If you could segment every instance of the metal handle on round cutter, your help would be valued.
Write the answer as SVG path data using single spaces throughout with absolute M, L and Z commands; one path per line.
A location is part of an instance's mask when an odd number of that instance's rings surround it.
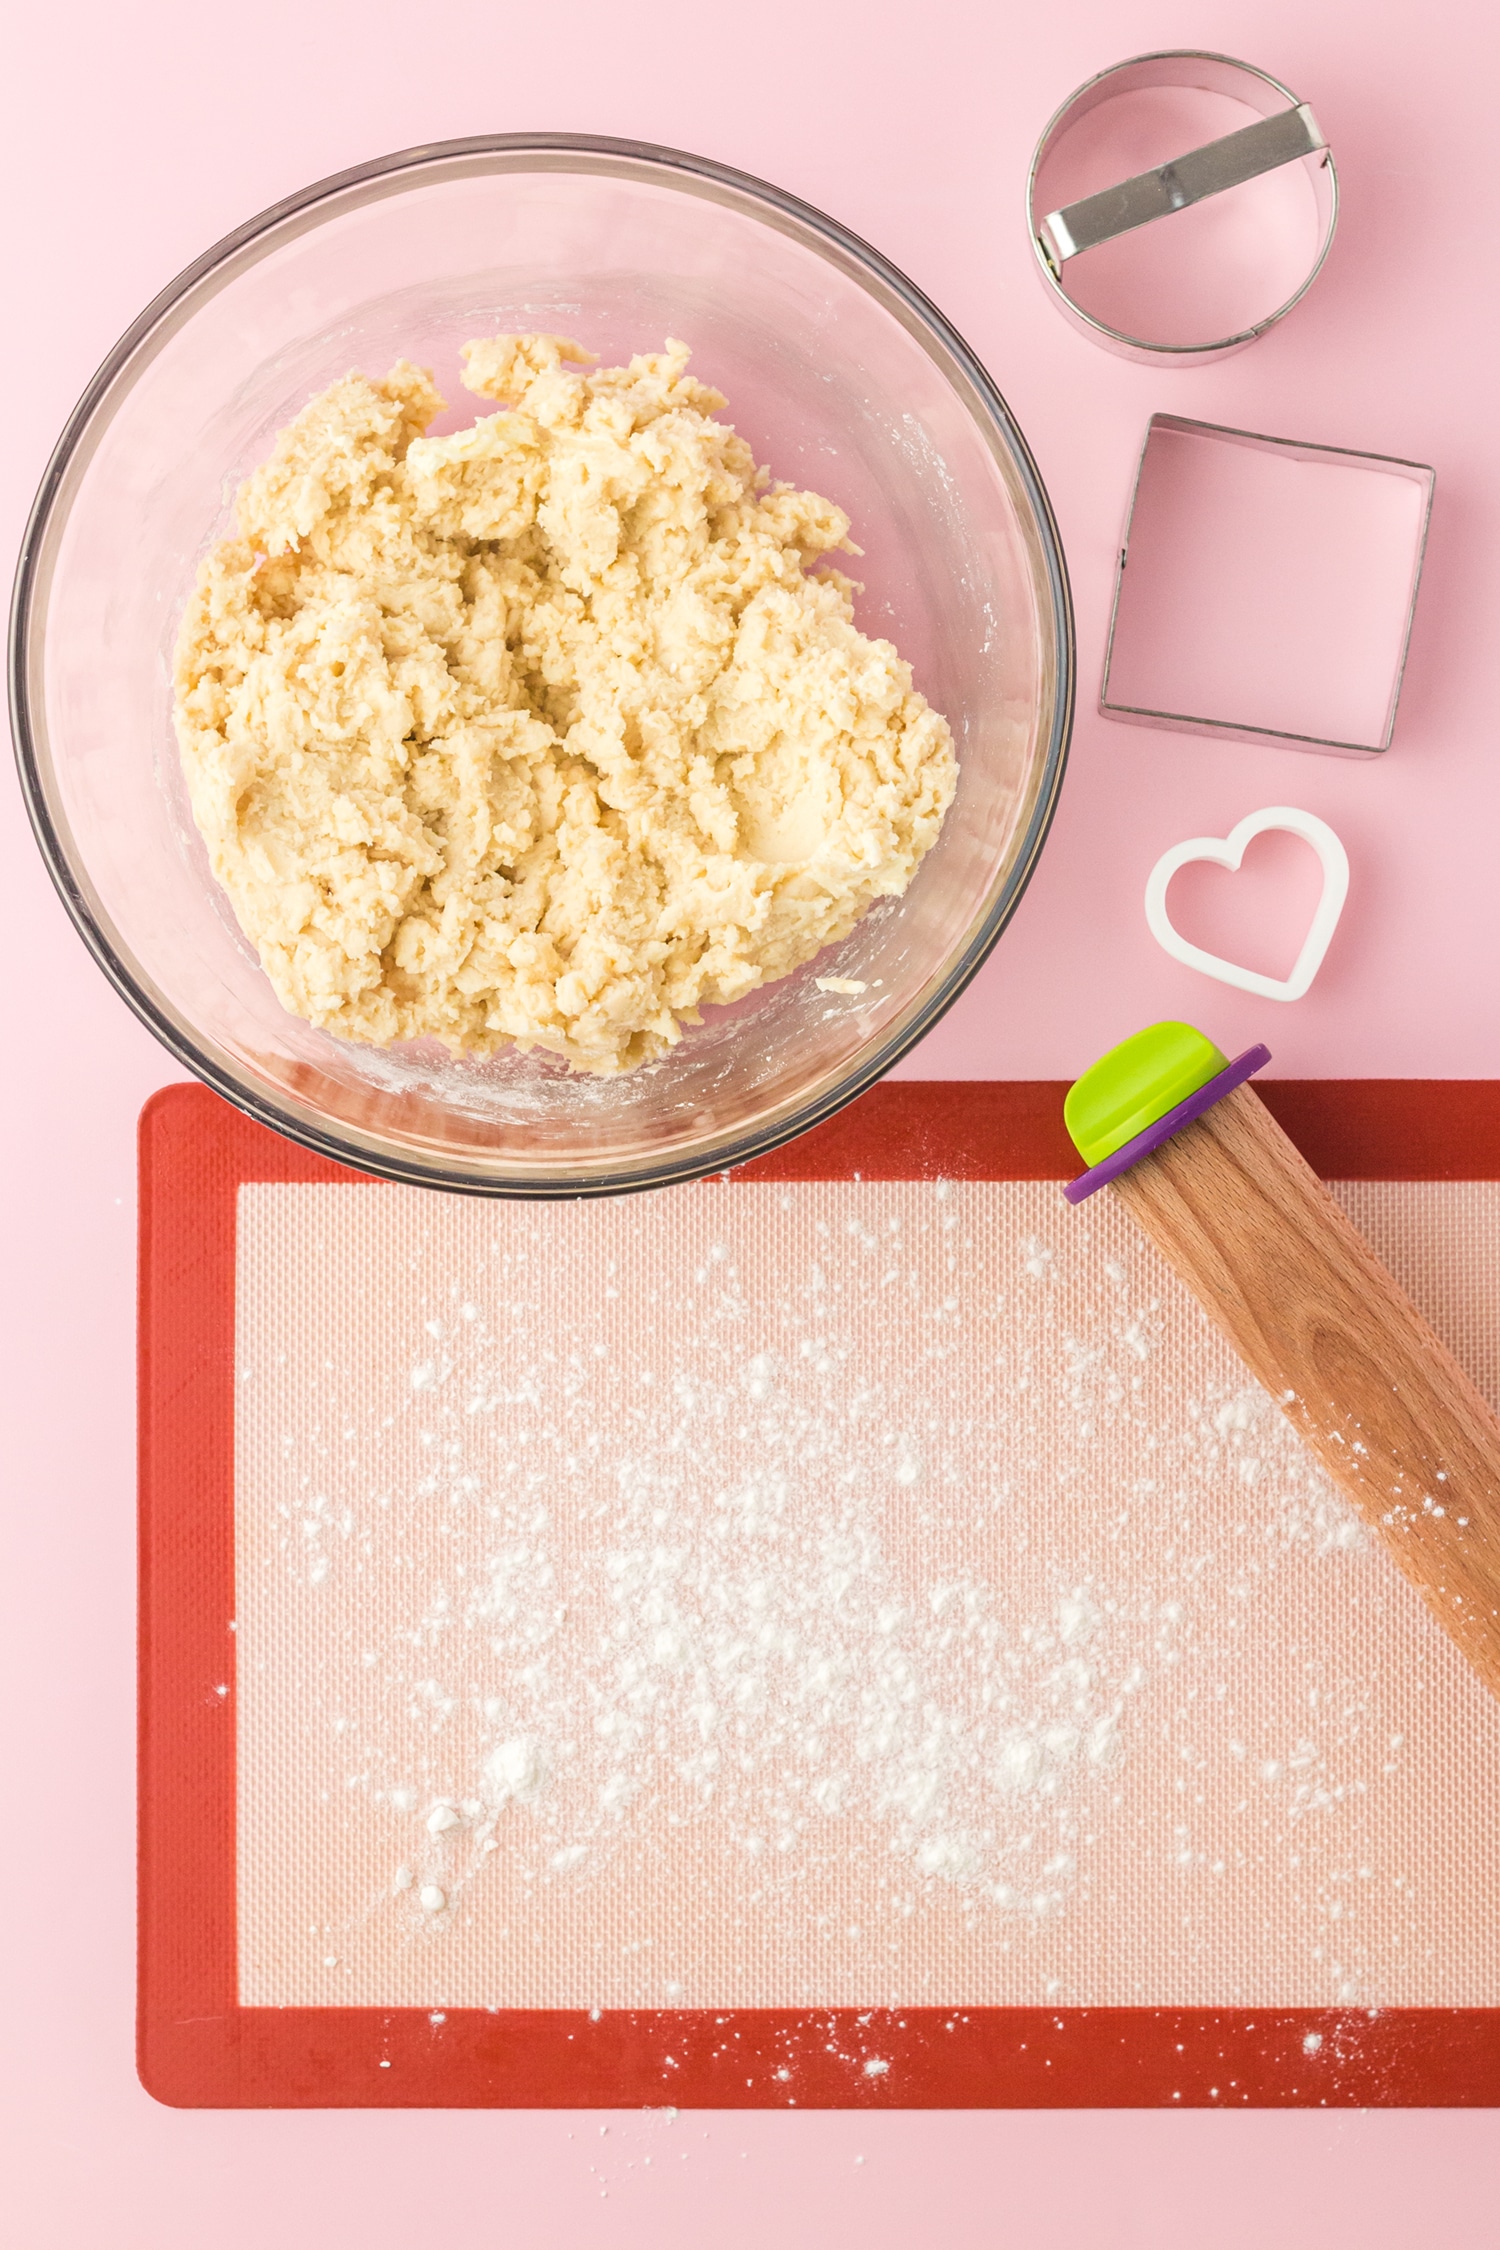
M 1041 223 L 1037 235 L 1055 273 L 1070 257 L 1328 146 L 1309 106 L 1302 104 L 1249 125 L 1157 168 L 1050 213 Z

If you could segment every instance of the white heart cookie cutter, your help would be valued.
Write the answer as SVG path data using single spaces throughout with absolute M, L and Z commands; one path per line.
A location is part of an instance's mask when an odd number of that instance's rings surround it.
M 1256 811 L 1237 823 L 1226 838 L 1202 837 L 1179 843 L 1162 855 L 1148 877 L 1145 895 L 1146 919 L 1155 939 L 1172 958 L 1211 977 L 1267 999 L 1291 1002 L 1305 995 L 1320 967 L 1346 901 L 1349 877 L 1348 857 L 1338 836 L 1322 819 L 1298 808 L 1275 806 Z M 1166 898 L 1172 876 L 1187 863 L 1205 861 L 1238 872 L 1246 847 L 1255 837 L 1267 831 L 1287 832 L 1309 843 L 1318 855 L 1323 874 L 1322 893 L 1291 974 L 1283 980 L 1230 962 L 1191 943 L 1174 928 L 1167 911 Z

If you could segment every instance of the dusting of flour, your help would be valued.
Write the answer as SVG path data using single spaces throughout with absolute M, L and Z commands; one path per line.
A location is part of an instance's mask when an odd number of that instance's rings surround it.
M 241 1197 L 240 1566 L 241 1988 L 253 2004 L 632 2006 L 1437 2003 L 1493 1949 L 1469 1874 L 1488 1784 L 1441 1761 L 1488 1755 L 1479 1716 L 1468 1749 L 1425 1719 L 1441 1638 L 1266 1400 L 1117 1213 L 1060 1216 L 1050 1183 L 710 1185 L 609 1204 L 493 1209 L 386 1187 L 253 1187 Z

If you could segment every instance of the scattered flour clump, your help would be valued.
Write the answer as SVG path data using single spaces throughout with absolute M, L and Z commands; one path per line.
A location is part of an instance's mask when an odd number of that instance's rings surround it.
M 517 1738 L 503 1742 L 490 1752 L 484 1763 L 484 1776 L 488 1801 L 497 1808 L 514 1798 L 534 1797 L 544 1781 L 544 1764 L 540 1747 L 528 1738 Z

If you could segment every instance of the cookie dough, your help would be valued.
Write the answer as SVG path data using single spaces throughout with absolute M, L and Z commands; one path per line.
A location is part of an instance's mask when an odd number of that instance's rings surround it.
M 732 1002 L 840 940 L 875 899 L 902 893 L 937 833 L 956 784 L 952 737 L 893 647 L 854 628 L 850 582 L 818 560 L 850 546 L 848 517 L 827 499 L 772 483 L 719 412 L 726 400 L 690 376 L 684 344 L 592 373 L 593 355 L 565 338 L 529 334 L 467 345 L 464 384 L 501 408 L 447 437 L 422 435 L 444 404 L 427 373 L 404 361 L 381 382 L 354 373 L 311 401 L 237 495 L 239 534 L 207 557 L 180 630 L 175 719 L 194 814 L 220 881 L 284 1006 L 335 1034 L 379 1045 L 433 1037 L 461 1056 L 539 1045 L 587 1072 L 617 1074 L 664 1054 L 705 1004 Z

